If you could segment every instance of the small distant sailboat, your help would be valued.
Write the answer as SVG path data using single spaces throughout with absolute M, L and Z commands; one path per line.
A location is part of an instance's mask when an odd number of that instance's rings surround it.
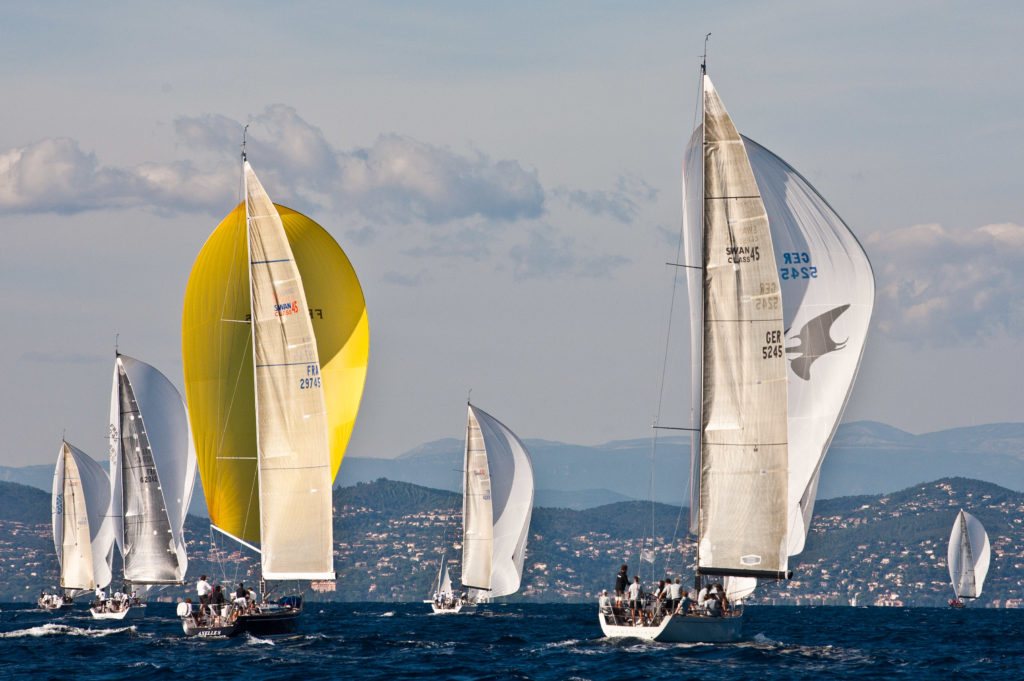
M 444 592 L 451 593 L 451 582 L 443 559 L 435 595 L 430 602 L 434 613 L 453 613 L 473 608 L 479 602 L 516 593 L 520 587 L 533 504 L 534 486 L 532 463 L 524 445 L 510 429 L 492 416 L 472 404 L 468 404 L 467 424 L 463 479 L 463 527 L 461 587 L 464 595 L 442 598 Z
M 365 303 L 354 270 L 336 241 L 312 219 L 272 202 L 242 152 L 245 200 L 219 224 L 196 259 L 186 290 L 183 319 L 183 355 L 187 404 L 212 528 L 260 554 L 260 602 L 241 609 L 223 608 L 198 621 L 192 616 L 183 617 L 184 633 L 204 637 L 232 636 L 246 631 L 258 636 L 293 632 L 303 608 L 301 594 L 269 601 L 265 580 L 333 580 L 332 484 L 353 428 L 366 374 L 369 341 Z
M 727 598 L 737 604 L 752 593 L 758 580 L 789 578 L 788 557 L 802 552 L 813 509 L 821 465 L 847 402 L 861 359 L 873 305 L 874 283 L 869 261 L 851 231 L 814 188 L 785 161 L 738 132 L 702 65 L 702 117 L 687 146 L 684 171 L 684 229 L 691 322 L 691 405 L 695 415 L 691 476 L 690 531 L 698 536 L 698 585 L 707 576 L 722 577 Z M 669 614 L 647 625 L 634 626 L 614 611 L 600 614 L 606 636 L 630 636 L 667 642 L 713 642 L 737 640 L 741 632 L 742 607 L 735 607 L 720 617 Z
M 184 403 L 176 388 L 163 374 L 149 364 L 116 352 L 111 397 L 109 436 L 112 485 L 109 514 L 113 523 L 116 542 L 123 558 L 125 587 L 123 600 L 110 599 L 91 608 L 92 617 L 99 619 L 120 619 L 142 616 L 146 606 L 144 600 L 129 598 L 135 588 L 183 584 L 188 563 L 183 529 L 193 490 L 196 472 L 196 458 Z
M 52 495 L 52 525 L 55 547 L 60 567 L 60 594 L 45 595 L 39 599 L 39 607 L 49 610 L 70 608 L 76 595 L 106 587 L 110 582 L 114 538 L 112 526 L 107 516 L 110 494 L 109 477 L 100 464 L 77 448 L 63 440 L 58 456 L 54 475 Z
M 956 608 L 966 607 L 963 599 L 974 599 L 980 597 L 990 562 L 990 544 L 988 536 L 981 522 L 974 516 L 961 509 L 958 514 L 951 532 L 947 556 L 950 576 L 954 592 L 954 598 L 950 602 L 950 606 Z
M 435 614 L 448 613 L 454 614 L 459 612 L 468 605 L 473 605 L 467 603 L 453 591 L 447 562 L 442 555 L 441 564 L 442 568 L 439 572 L 437 585 L 434 592 L 434 598 L 423 602 L 430 603 Z

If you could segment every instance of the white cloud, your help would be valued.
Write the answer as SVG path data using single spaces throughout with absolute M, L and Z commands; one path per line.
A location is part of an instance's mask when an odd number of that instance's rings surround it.
M 538 218 L 544 211 L 545 193 L 534 170 L 526 170 L 515 160 L 493 160 L 481 152 L 461 153 L 394 134 L 380 136 L 371 146 L 339 151 L 333 148 L 320 129 L 303 120 L 293 108 L 278 104 L 251 119 L 246 147 L 255 168 L 276 201 L 350 214 L 356 212 L 377 222 L 441 224 L 472 217 L 501 221 Z M 83 152 L 76 141 L 65 138 L 51 138 L 0 153 L 0 213 L 76 213 L 90 210 L 144 206 L 160 212 L 200 211 L 221 214 L 237 200 L 238 170 L 221 151 L 239 147 L 243 125 L 219 115 L 179 118 L 174 128 L 182 147 L 212 158 L 202 167 L 197 159 L 168 163 L 145 163 L 132 168 L 103 168 L 95 154 Z
M 933 346 L 957 345 L 1000 334 L 1018 335 L 1024 332 L 1024 226 L 1002 222 L 960 232 L 949 230 L 937 224 L 916 225 L 886 233 L 876 232 L 867 237 L 865 244 L 875 268 L 877 285 L 875 323 L 878 330 L 897 339 L 926 343 Z

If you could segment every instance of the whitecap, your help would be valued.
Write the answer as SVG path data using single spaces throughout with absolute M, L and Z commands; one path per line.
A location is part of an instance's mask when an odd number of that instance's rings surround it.
M 65 635 L 70 636 L 82 636 L 92 638 L 102 637 L 127 632 L 133 633 L 137 630 L 135 626 L 116 628 L 93 629 L 76 627 L 57 623 L 47 623 L 40 626 L 0 633 L 0 638 L 44 637 Z
M 247 645 L 267 645 L 274 646 L 275 644 L 273 640 L 260 638 L 246 631 L 247 641 Z

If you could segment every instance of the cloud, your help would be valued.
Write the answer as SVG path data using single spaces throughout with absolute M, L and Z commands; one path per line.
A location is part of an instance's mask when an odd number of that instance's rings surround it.
M 510 251 L 509 255 L 514 267 L 513 272 L 516 279 L 551 279 L 564 276 L 599 278 L 610 277 L 614 269 L 629 262 L 627 258 L 617 255 L 589 255 L 569 237 L 552 235 L 552 229 L 531 229 L 526 244 L 515 245 Z
M 607 215 L 623 223 L 629 224 L 635 219 L 641 208 L 641 203 L 653 203 L 657 199 L 658 191 L 640 178 L 633 176 L 620 176 L 612 190 L 575 190 L 563 188 L 556 189 L 553 194 L 564 201 L 571 207 L 580 208 L 593 215 Z
M 968 343 L 994 335 L 1024 333 L 1024 226 L 1001 222 L 963 231 L 951 231 L 937 224 L 917 225 L 885 233 L 875 232 L 864 243 L 875 267 L 877 289 L 876 298 L 875 325 L 879 331 L 897 339 L 923 342 L 932 346 L 947 346 Z
M 518 162 L 510 160 L 493 161 L 479 152 L 462 156 L 448 149 L 431 146 L 408 137 L 392 134 L 379 136 L 372 147 L 357 149 L 340 156 L 341 176 L 338 185 L 345 198 L 367 217 L 399 222 L 419 221 L 439 223 L 475 216 L 506 221 L 539 217 L 543 213 L 544 193 L 535 171 L 524 170 Z
M 293 108 L 281 104 L 268 107 L 248 123 L 247 148 L 249 157 L 271 195 L 277 202 L 347 214 L 357 213 L 376 222 L 441 224 L 473 217 L 506 222 L 542 216 L 546 195 L 535 170 L 526 170 L 516 160 L 493 160 L 479 151 L 461 153 L 396 134 L 382 135 L 370 146 L 341 151 L 333 148 L 320 129 L 303 120 Z M 145 207 L 161 212 L 199 211 L 220 214 L 235 204 L 238 191 L 238 168 L 223 151 L 239 149 L 243 125 L 222 115 L 177 118 L 174 129 L 181 147 L 207 159 L 202 167 L 198 159 L 164 163 L 147 163 L 129 168 L 103 168 L 95 154 L 82 151 L 74 139 L 51 138 L 0 153 L 0 213 L 77 213 L 90 210 Z

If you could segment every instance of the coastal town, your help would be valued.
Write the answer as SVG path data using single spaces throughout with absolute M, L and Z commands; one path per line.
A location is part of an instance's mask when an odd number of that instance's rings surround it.
M 965 479 L 943 479 L 882 496 L 845 497 L 818 501 L 805 551 L 791 560 L 792 581 L 760 584 L 751 604 L 914 607 L 945 606 L 951 595 L 946 557 L 950 529 L 959 508 L 966 508 L 983 520 L 991 538 L 992 558 L 984 593 L 971 607 L 1018 608 L 1024 605 L 1024 495 L 991 484 Z M 336 581 L 313 582 L 310 599 L 338 601 L 416 601 L 430 596 L 443 555 L 457 579 L 461 546 L 461 508 L 459 495 L 400 482 L 382 480 L 334 490 Z M 649 586 L 668 575 L 692 580 L 693 542 L 685 536 L 687 509 L 635 501 L 582 510 L 534 508 L 521 593 L 513 598 L 533 602 L 584 602 L 595 600 L 601 589 L 608 588 L 623 562 Z M 0 522 L 0 601 L 33 602 L 40 590 L 57 584 L 57 566 L 50 524 L 49 495 L 42 491 L 2 482 L 9 499 Z M 187 526 L 190 580 L 204 572 L 226 583 L 253 579 L 257 563 L 255 555 L 214 535 L 205 519 L 190 516 Z M 189 591 L 190 587 L 169 588 L 154 599 L 173 601 Z

